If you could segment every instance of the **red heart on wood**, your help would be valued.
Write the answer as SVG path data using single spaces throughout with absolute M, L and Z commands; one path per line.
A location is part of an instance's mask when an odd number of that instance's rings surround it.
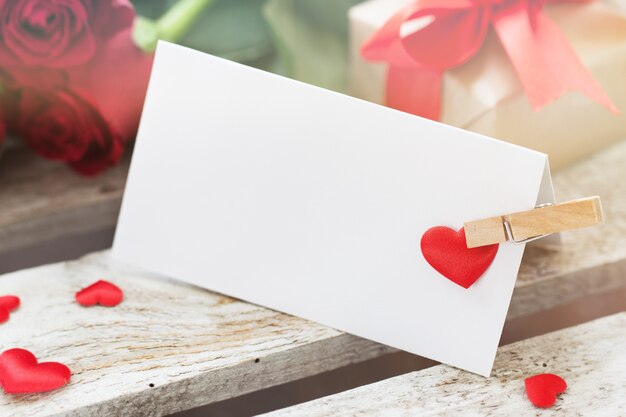
M 0 323 L 4 323 L 9 319 L 10 313 L 19 307 L 20 303 L 20 299 L 16 296 L 9 295 L 7 296 L 0 296 Z
M 540 374 L 530 377 L 525 380 L 525 386 L 527 395 L 529 399 L 535 406 L 543 408 L 551 407 L 556 402 L 557 396 L 565 391 L 567 387 L 565 380 L 559 376 L 554 374 Z
M 53 390 L 62 386 L 68 383 L 71 376 L 71 372 L 69 368 L 61 363 L 51 362 L 38 363 L 36 358 L 30 351 L 23 349 L 16 348 L 7 350 L 0 355 L 0 384 L 7 394 L 24 394 L 45 392 Z
M 123 293 L 121 289 L 108 281 L 100 280 L 83 289 L 75 294 L 75 299 L 80 305 L 87 306 L 92 306 L 98 304 L 109 307 L 118 305 L 123 299 Z
M 453 282 L 467 289 L 484 273 L 491 264 L 497 253 L 499 245 L 495 244 L 476 248 L 467 248 L 464 227 L 458 231 L 442 226 L 436 226 L 426 231 L 423 235 L 421 241 L 421 250 L 425 259 L 434 269 Z

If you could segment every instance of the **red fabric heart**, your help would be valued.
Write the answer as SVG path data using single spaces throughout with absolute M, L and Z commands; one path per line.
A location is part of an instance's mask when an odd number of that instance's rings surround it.
M 495 244 L 471 249 L 467 248 L 464 227 L 457 232 L 450 228 L 442 226 L 436 226 L 426 231 L 423 235 L 421 241 L 421 250 L 425 259 L 434 269 L 453 282 L 467 289 L 484 273 L 491 264 L 497 253 L 499 245 Z
M 527 395 L 529 399 L 535 406 L 543 408 L 551 407 L 556 402 L 557 396 L 565 391 L 567 387 L 566 381 L 558 375 L 552 374 L 540 374 L 530 377 L 525 380 L 525 386 Z
M 19 307 L 20 301 L 19 297 L 11 295 L 6 296 L 0 296 L 0 323 L 4 323 L 9 319 L 10 313 Z
M 75 299 L 80 305 L 87 306 L 92 306 L 98 304 L 109 307 L 118 305 L 123 299 L 123 293 L 121 289 L 108 281 L 100 280 L 83 289 L 75 294 Z
M 7 394 L 24 394 L 46 392 L 60 387 L 68 383 L 71 376 L 71 372 L 69 368 L 61 363 L 51 362 L 39 363 L 34 355 L 26 349 L 13 348 L 3 352 L 0 356 L 0 384 Z

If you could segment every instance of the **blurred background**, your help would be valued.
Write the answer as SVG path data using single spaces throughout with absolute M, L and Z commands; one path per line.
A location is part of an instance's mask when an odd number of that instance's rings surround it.
M 0 207 L 0 274 L 73 257 L 110 247 L 157 41 L 162 39 L 285 76 L 548 153 L 554 174 L 563 173 L 569 184 L 584 183 L 586 178 L 568 178 L 567 170 L 626 139 L 626 17 L 621 2 L 529 2 L 525 9 L 507 9 L 516 2 L 477 2 L 471 7 L 482 20 L 472 21 L 465 9 L 442 13 L 437 7 L 426 10 L 413 0 L 95 0 L 57 2 L 50 0 L 11 0 L 0 3 Z M 296 403 L 434 364 L 413 355 L 399 353 L 178 415 L 248 415 Z M 622 289 L 506 322 L 502 343 L 508 343 L 626 309 L 626 292 Z M 509 13 L 524 13 L 523 18 L 552 24 L 531 26 L 526 37 L 509 36 L 511 32 L 497 19 Z M 540 41 L 539 30 L 547 30 L 554 41 L 549 48 Z M 623 206 L 610 208 L 620 217 Z
M 0 13 L 7 23 L 0 26 L 0 213 L 0 273 L 52 261 L 69 258 L 110 245 L 157 41 L 163 39 L 248 65 L 343 92 L 347 86 L 348 29 L 347 10 L 358 1 L 210 0 L 102 0 L 67 2 L 16 0 L 0 4 Z

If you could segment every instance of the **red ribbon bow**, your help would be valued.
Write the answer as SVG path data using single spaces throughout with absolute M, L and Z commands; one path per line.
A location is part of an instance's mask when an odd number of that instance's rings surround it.
M 532 106 L 536 110 L 554 100 L 567 91 L 578 90 L 615 113 L 620 112 L 582 63 L 558 27 L 542 10 L 544 3 L 569 2 L 581 3 L 587 0 L 418 0 L 409 4 L 397 13 L 363 45 L 361 52 L 363 57 L 368 60 L 388 62 L 389 66 L 387 75 L 386 104 L 391 107 L 435 120 L 439 119 L 441 82 L 444 71 L 462 65 L 479 51 L 492 24 L 512 63 Z M 400 35 L 403 25 L 408 22 L 421 23 L 416 19 L 425 19 L 426 25 L 405 36 Z

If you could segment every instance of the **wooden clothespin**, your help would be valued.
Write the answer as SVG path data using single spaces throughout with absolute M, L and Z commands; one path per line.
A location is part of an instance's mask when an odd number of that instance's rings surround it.
M 464 225 L 467 247 L 472 248 L 510 241 L 517 243 L 525 243 L 551 234 L 595 225 L 604 221 L 600 199 L 598 196 L 569 201 L 558 204 L 550 204 L 542 205 L 530 210 L 467 222 Z

